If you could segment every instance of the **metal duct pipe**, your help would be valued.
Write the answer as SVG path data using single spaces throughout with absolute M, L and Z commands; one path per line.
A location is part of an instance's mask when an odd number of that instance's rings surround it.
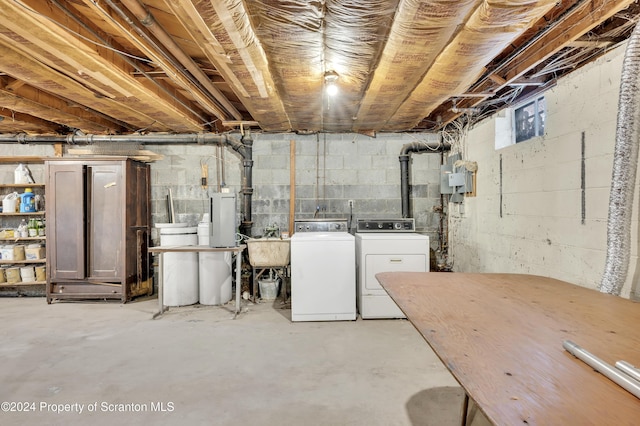
M 629 39 L 623 63 L 620 89 L 615 146 L 607 228 L 607 253 L 604 273 L 600 285 L 599 290 L 604 293 L 619 295 L 627 277 L 630 257 L 630 233 L 634 191 L 638 160 L 638 146 L 640 119 L 640 99 L 637 94 L 640 89 L 640 25 L 636 25 Z
M 414 142 L 403 145 L 399 157 L 401 172 L 401 191 L 402 213 L 402 217 L 406 218 L 411 216 L 410 211 L 410 194 L 409 183 L 410 165 L 409 165 L 411 153 L 423 153 L 428 152 L 439 153 L 450 150 L 451 146 L 450 144 L 443 141 L 441 133 L 439 142 Z

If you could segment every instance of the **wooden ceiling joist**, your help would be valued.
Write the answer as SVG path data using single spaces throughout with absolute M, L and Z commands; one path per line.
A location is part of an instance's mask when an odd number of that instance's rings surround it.
M 509 64 L 503 67 L 500 73 L 509 81 L 515 80 L 569 43 L 577 39 L 591 29 L 630 5 L 636 0 L 594 0 L 585 1 L 566 15 L 541 37 L 521 51 Z
M 174 128 L 179 125 L 184 131 L 194 131 L 202 128 L 203 117 L 199 117 L 181 106 L 179 102 L 158 91 L 151 91 L 129 75 L 131 68 L 120 58 L 111 51 L 97 45 L 89 46 L 87 42 L 71 35 L 67 30 L 57 25 L 51 25 L 50 21 L 44 17 L 44 13 L 49 13 L 48 18 L 63 22 L 64 16 L 56 9 L 51 9 L 41 5 L 42 9 L 34 13 L 13 2 L 3 2 L 0 6 L 0 24 L 8 30 L 24 39 L 16 48 L 26 51 L 36 60 L 79 82 L 99 94 L 113 100 L 117 100 L 122 105 L 129 105 L 134 109 L 140 109 L 143 103 L 145 110 L 153 116 L 153 120 L 146 122 L 147 127 L 151 122 L 163 123 L 165 128 Z M 28 26 L 38 26 L 39 32 L 29 31 Z M 77 27 L 74 31 L 81 32 L 83 28 Z

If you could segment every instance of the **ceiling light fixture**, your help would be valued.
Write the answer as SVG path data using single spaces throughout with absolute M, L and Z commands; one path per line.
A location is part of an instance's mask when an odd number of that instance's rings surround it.
M 335 71 L 331 70 L 324 73 L 325 88 L 326 92 L 329 96 L 334 96 L 338 93 L 338 89 L 337 82 L 339 76 Z

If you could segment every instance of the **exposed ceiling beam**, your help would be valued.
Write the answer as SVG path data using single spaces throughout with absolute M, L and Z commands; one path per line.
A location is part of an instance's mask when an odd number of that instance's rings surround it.
M 64 125 L 70 128 L 80 129 L 85 132 L 101 133 L 103 132 L 112 133 L 118 130 L 114 125 L 109 126 L 100 123 L 101 120 L 95 116 L 90 119 L 86 119 L 65 111 L 66 107 L 62 101 L 34 89 L 35 94 L 40 96 L 38 101 L 21 97 L 11 91 L 0 89 L 0 106 L 4 108 L 8 108 L 14 111 L 19 112 Z M 41 102 L 44 101 L 58 106 L 47 105 Z
M 4 108 L 0 108 L 0 132 L 39 132 L 58 133 L 60 130 L 60 126 L 54 123 L 37 118 L 30 115 L 14 111 Z
M 96 110 L 108 116 L 116 117 L 138 128 L 143 128 L 148 126 L 156 120 L 141 111 L 125 107 L 111 99 L 99 96 L 94 92 L 67 76 L 59 73 L 30 57 L 16 51 L 3 42 L 0 37 L 0 55 L 2 59 L 0 63 L 0 68 L 14 78 L 31 82 L 36 87 L 46 92 L 68 99 L 72 99 L 76 102 L 86 106 L 90 105 L 92 109 Z M 156 126 L 157 131 L 166 131 L 170 128 Z M 11 46 L 16 45 L 12 42 Z
M 497 66 L 491 68 L 473 86 L 475 91 L 480 93 L 492 90 L 496 92 L 510 85 L 530 85 L 531 80 L 522 80 L 521 77 L 574 41 L 578 39 L 587 32 L 605 21 L 630 5 L 636 0 L 583 0 L 569 8 L 557 21 L 549 23 L 546 30 L 541 30 L 538 37 L 530 43 L 518 48 Z M 437 114 L 441 117 L 441 127 L 453 121 L 457 116 L 448 111 L 444 111 L 440 108 L 431 113 L 430 120 Z M 478 106 L 482 101 L 478 99 L 471 99 L 461 102 L 461 106 L 469 108 Z M 535 85 L 542 87 L 550 82 L 542 83 L 545 79 L 535 79 Z
M 120 0 L 125 6 L 158 40 L 163 46 L 171 52 L 175 57 L 203 87 L 205 91 L 202 96 L 195 97 L 204 107 L 209 109 L 220 119 L 230 118 L 241 119 L 242 115 L 237 110 L 223 94 L 216 88 L 193 60 L 192 58 L 187 55 L 175 41 L 155 19 L 146 7 L 137 0 Z M 211 102 L 207 100 L 207 96 L 213 96 L 220 106 L 213 107 Z M 111 7 L 115 7 L 111 1 L 107 0 Z M 194 87 L 200 92 L 200 87 Z
M 58 10 L 39 4 L 44 10 L 29 9 L 12 2 L 3 2 L 0 6 L 0 24 L 21 38 L 21 43 L 15 43 L 15 47 L 33 59 L 88 88 L 97 95 L 113 100 L 134 110 L 144 109 L 146 113 L 153 117 L 144 127 L 156 122 L 165 128 L 179 128 L 185 131 L 201 130 L 204 119 L 182 108 L 175 99 L 171 99 L 161 93 L 150 90 L 128 74 L 132 70 L 116 55 L 100 46 L 91 46 L 71 33 L 66 29 L 50 22 L 69 22 Z M 14 41 L 15 37 L 3 30 L 3 37 Z M 38 27 L 38 31 L 30 30 L 30 26 Z M 43 15 L 47 11 L 51 16 Z M 78 33 L 82 28 L 75 28 Z
M 594 0 L 590 1 L 583 1 L 569 13 L 549 31 L 518 53 L 517 57 L 502 66 L 499 72 L 507 81 L 515 80 L 533 68 L 571 42 L 577 39 L 590 30 L 627 7 L 637 0 Z
M 243 43 L 244 39 L 236 22 L 230 17 L 235 16 L 243 23 L 242 29 L 249 32 L 253 32 L 252 27 L 244 20 L 248 20 L 246 11 L 242 3 L 236 3 L 237 10 L 233 14 L 227 10 L 222 2 L 200 3 L 196 6 L 193 2 L 177 2 L 170 0 L 164 1 L 196 43 L 203 47 L 203 52 L 207 58 L 216 68 L 215 73 L 222 76 L 226 82 L 250 113 L 255 120 L 267 122 L 265 114 L 278 114 L 278 122 L 288 122 L 280 94 L 275 90 L 275 86 L 264 51 L 259 43 L 251 45 Z M 227 43 L 232 44 L 239 60 L 232 61 L 229 54 L 213 32 L 214 12 L 224 23 L 224 29 L 229 36 Z M 250 39 L 254 38 L 256 34 L 251 34 Z

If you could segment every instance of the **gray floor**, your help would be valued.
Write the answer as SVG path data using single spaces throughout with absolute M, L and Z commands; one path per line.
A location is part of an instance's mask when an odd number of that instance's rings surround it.
M 117 424 L 308 425 L 458 425 L 463 391 L 410 323 L 405 320 L 358 320 L 354 322 L 290 323 L 290 311 L 281 309 L 279 303 L 243 304 L 243 313 L 234 321 L 232 313 L 233 304 L 221 307 L 199 306 L 172 308 L 159 319 L 151 319 L 157 308 L 157 299 L 137 301 L 128 304 L 59 302 L 48 305 L 43 298 L 0 298 L 0 401 L 9 401 L 9 408 L 31 411 L 0 413 L 0 424 L 112 425 Z

